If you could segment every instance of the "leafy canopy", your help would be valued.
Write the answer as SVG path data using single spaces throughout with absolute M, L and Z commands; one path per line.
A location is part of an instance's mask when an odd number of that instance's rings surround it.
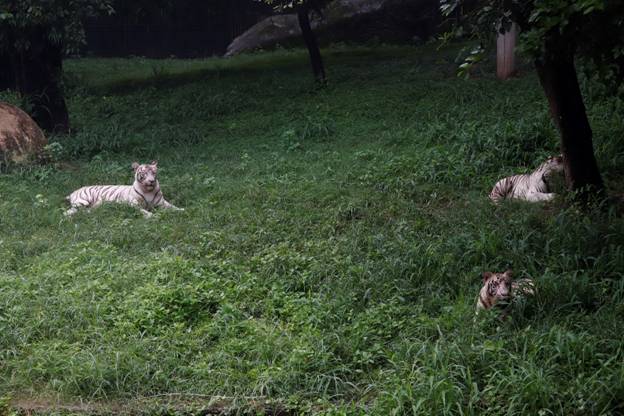
M 543 54 L 546 40 L 555 33 L 563 37 L 572 50 L 591 61 L 603 73 L 609 73 L 620 79 L 624 76 L 624 2 L 619 0 L 478 0 L 441 0 L 441 10 L 447 17 L 465 7 L 468 11 L 461 27 L 462 31 L 467 32 L 483 40 L 499 32 L 507 30 L 513 21 L 517 23 L 521 31 L 521 49 L 537 58 Z
M 85 39 L 83 20 L 88 17 L 92 17 L 103 13 L 108 14 L 113 14 L 112 0 L 3 0 L 0 6 L 0 48 L 15 48 L 22 50 L 30 48 L 29 34 L 37 30 L 45 30 L 52 42 L 62 45 L 69 52 L 77 50 Z

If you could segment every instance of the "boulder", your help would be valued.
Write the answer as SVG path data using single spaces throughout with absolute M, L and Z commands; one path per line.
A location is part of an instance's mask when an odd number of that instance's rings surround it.
M 298 24 L 298 20 L 296 14 L 287 14 L 285 15 L 278 15 L 269 17 L 256 24 L 239 36 L 234 39 L 227 48 L 225 56 L 228 57 L 261 48 L 271 47 L 287 39 L 301 36 L 301 31 Z M 312 20 L 311 24 L 314 30 L 318 24 L 317 20 Z
M 21 163 L 36 159 L 41 154 L 43 147 L 47 144 L 47 140 L 43 132 L 30 116 L 20 109 L 4 102 L 0 102 L 0 163 L 12 162 L 13 163 Z
M 404 41 L 411 42 L 414 38 L 426 39 L 435 33 L 439 18 L 438 1 L 426 0 L 334 0 L 323 9 L 322 17 L 313 12 L 311 16 L 311 25 L 322 44 L 339 41 L 365 41 L 373 39 L 381 41 L 398 42 Z M 301 44 L 301 33 L 296 14 L 271 16 L 261 21 L 233 40 L 227 49 L 225 56 L 231 56 L 262 48 L 269 48 L 279 45 Z

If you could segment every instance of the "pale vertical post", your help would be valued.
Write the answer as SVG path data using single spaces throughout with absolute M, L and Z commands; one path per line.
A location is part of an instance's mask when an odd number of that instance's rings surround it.
M 499 33 L 497 39 L 497 78 L 505 80 L 512 76 L 516 73 L 516 67 L 515 50 L 518 32 L 517 26 L 514 22 L 508 31 L 502 34 Z

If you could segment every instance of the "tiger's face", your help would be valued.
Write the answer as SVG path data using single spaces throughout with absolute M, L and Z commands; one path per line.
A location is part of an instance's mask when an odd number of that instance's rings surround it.
M 149 192 L 153 191 L 156 187 L 158 183 L 157 178 L 157 161 L 153 161 L 149 164 L 143 164 L 139 165 L 136 161 L 131 165 L 135 172 L 135 180 L 143 190 Z
M 561 154 L 557 156 L 552 156 L 548 158 L 544 164 L 547 171 L 555 171 L 560 172 L 564 170 L 563 157 Z
M 551 156 L 541 165 L 539 170 L 541 171 L 544 179 L 546 181 L 552 177 L 561 174 L 564 170 L 563 156 L 561 154 L 557 156 Z
M 486 307 L 489 308 L 499 302 L 508 302 L 511 296 L 512 284 L 512 272 L 508 269 L 505 273 L 501 273 L 483 272 L 483 287 L 481 293 L 481 299 Z M 486 295 L 484 300 L 484 294 Z

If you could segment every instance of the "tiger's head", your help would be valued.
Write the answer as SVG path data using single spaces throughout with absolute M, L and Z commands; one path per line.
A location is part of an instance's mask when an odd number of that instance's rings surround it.
M 508 303 L 511 297 L 513 275 L 511 270 L 508 270 L 503 273 L 484 272 L 482 275 L 483 281 L 483 285 L 479 295 L 478 307 L 485 309 L 489 309 L 498 303 Z
M 544 181 L 549 188 L 552 188 L 553 182 L 556 178 L 560 178 L 564 171 L 564 163 L 562 155 L 549 157 L 544 163 L 542 163 L 538 169 L 538 171 L 541 175 L 542 180 Z
M 158 186 L 157 173 L 157 161 L 153 161 L 148 164 L 140 164 L 136 162 L 132 163 L 132 168 L 135 173 L 135 182 L 143 191 L 150 192 L 154 190 Z

